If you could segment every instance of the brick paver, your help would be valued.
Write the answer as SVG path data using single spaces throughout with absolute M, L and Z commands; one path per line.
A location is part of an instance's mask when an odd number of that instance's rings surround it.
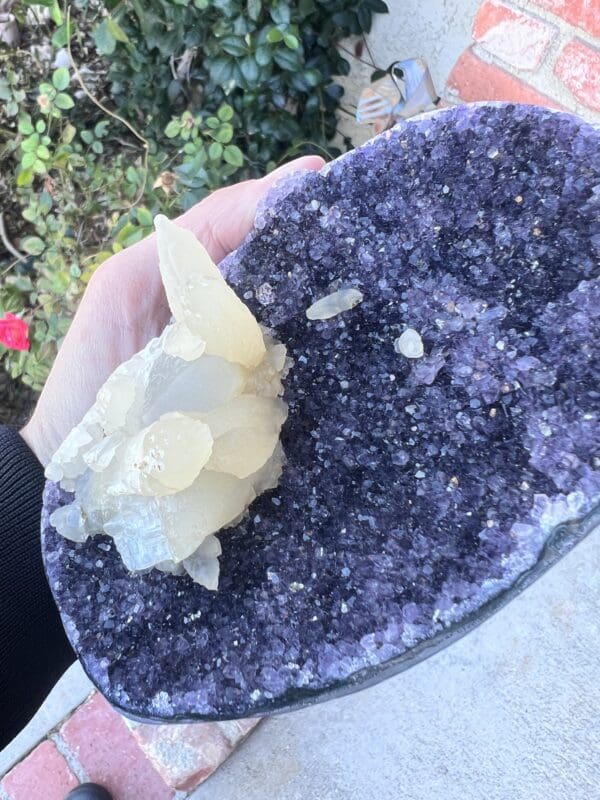
M 139 745 L 120 715 L 97 693 L 87 700 L 59 730 L 64 740 L 90 779 L 103 785 L 113 793 L 115 800 L 170 800 L 174 795 L 174 789 L 168 786 Z
M 78 785 L 78 781 L 69 768 L 65 759 L 58 751 L 53 742 L 46 740 L 33 750 L 31 754 L 13 768 L 0 783 L 2 789 L 10 800 L 63 800 L 68 792 Z

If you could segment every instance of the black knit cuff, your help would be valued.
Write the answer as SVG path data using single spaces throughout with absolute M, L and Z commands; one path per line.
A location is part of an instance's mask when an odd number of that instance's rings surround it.
M 0 426 L 0 536 L 6 531 L 35 527 L 39 528 L 39 524 L 44 483 L 44 470 L 39 461 L 17 431 L 5 426 Z

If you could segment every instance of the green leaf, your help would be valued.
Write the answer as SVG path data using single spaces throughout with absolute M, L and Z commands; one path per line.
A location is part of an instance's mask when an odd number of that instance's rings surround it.
M 256 61 L 258 65 L 262 67 L 266 66 L 271 63 L 271 54 L 270 50 L 267 46 L 261 45 L 256 50 L 254 56 Z
M 228 105 L 224 105 L 219 108 L 217 113 L 218 119 L 223 122 L 227 122 L 231 120 L 234 116 L 234 112 L 232 107 Z
M 287 32 L 284 36 L 284 42 L 287 47 L 293 50 L 298 49 L 299 45 L 299 39 L 294 35 Z
M 280 2 L 271 9 L 270 14 L 271 18 L 275 24 L 282 25 L 288 25 L 291 19 L 290 8 L 288 4 L 284 2 Z
M 59 26 L 54 32 L 52 36 L 51 42 L 54 48 L 59 49 L 66 46 L 73 33 L 71 24 L 71 31 L 66 23 Z
M 209 148 L 209 157 L 214 160 L 220 159 L 223 153 L 223 145 L 218 142 L 212 142 Z
M 169 122 L 164 131 L 165 136 L 168 138 L 173 138 L 179 135 L 181 131 L 181 124 L 179 120 L 174 119 Z
M 108 31 L 113 38 L 117 41 L 123 43 L 128 43 L 129 39 L 127 35 L 120 26 L 113 18 L 109 16 L 106 20 L 107 26 Z
M 239 62 L 240 69 L 244 78 L 249 85 L 251 85 L 257 82 L 260 72 L 259 68 L 255 60 L 252 56 L 247 56 Z
M 248 48 L 246 43 L 243 38 L 231 35 L 224 37 L 218 41 L 221 49 L 227 53 L 236 57 L 241 57 L 246 53 Z
M 274 27 L 268 32 L 267 37 L 267 42 L 274 44 L 282 41 L 285 35 L 279 29 Z
M 389 9 L 386 3 L 382 0 L 364 0 L 368 6 L 373 12 L 380 13 L 389 13 Z
M 230 58 L 218 58 L 207 64 L 211 80 L 218 85 L 222 85 L 231 80 L 234 75 L 235 67 L 235 61 Z
M 281 69 L 293 72 L 301 67 L 301 62 L 299 50 L 282 49 L 276 51 L 273 55 L 274 60 Z
M 104 148 L 103 147 L 102 143 L 99 141 L 94 141 L 92 144 L 92 151 L 97 154 L 101 154 L 102 153 Z
M 54 100 L 54 104 L 59 108 L 63 110 L 68 110 L 74 107 L 74 102 L 70 95 L 63 93 L 59 93 Z
M 41 238 L 34 236 L 29 236 L 21 241 L 21 248 L 27 253 L 31 255 L 40 255 L 44 251 L 46 246 L 44 242 Z
M 322 76 L 318 69 L 308 69 L 303 71 L 302 75 L 309 87 L 315 87 L 319 85 L 322 79 Z
M 50 157 L 50 152 L 46 146 L 42 145 L 40 145 L 35 152 L 36 152 L 37 157 L 38 157 L 43 160 L 48 160 Z
M 234 145 L 228 145 L 224 150 L 223 156 L 225 161 L 230 164 L 234 166 L 239 167 L 243 166 L 244 161 L 244 157 L 242 152 L 238 146 Z
M 59 26 L 63 24 L 63 19 L 61 10 L 59 4 L 57 0 L 53 0 L 50 6 L 50 14 L 51 18 L 55 25 Z
M 32 152 L 36 150 L 40 143 L 40 139 L 39 134 L 33 133 L 24 140 L 21 144 L 21 149 L 25 152 Z
M 94 137 L 92 132 L 87 130 L 84 130 L 80 132 L 80 136 L 82 140 L 84 143 L 89 145 L 94 141 Z
M 92 38 L 93 38 L 99 53 L 103 55 L 112 55 L 116 48 L 116 39 L 109 29 L 107 18 L 96 27 L 92 33 Z
M 247 0 L 247 12 L 248 16 L 251 20 L 255 22 L 259 19 L 262 8 L 262 4 L 261 0 Z
M 103 120 L 95 125 L 94 130 L 94 135 L 98 138 L 103 138 L 106 134 L 107 130 L 109 126 L 109 120 Z
M 27 135 L 33 133 L 34 129 L 29 116 L 28 115 L 20 118 L 18 124 L 18 131 L 23 134 Z
M 194 3 L 195 7 L 201 10 L 206 10 L 209 6 L 209 4 L 210 0 L 194 0 Z
M 53 72 L 52 79 L 52 83 L 55 88 L 60 92 L 66 89 L 70 82 L 70 77 L 69 70 L 65 67 L 60 67 Z
M 232 125 L 228 123 L 224 123 L 221 127 L 212 134 L 213 138 L 218 142 L 226 144 L 232 140 L 233 136 L 233 129 Z
M 39 119 L 36 123 L 35 127 L 36 131 L 40 134 L 44 133 L 46 129 L 46 125 L 44 121 Z
M 153 223 L 153 218 L 151 212 L 146 208 L 137 208 L 136 214 L 138 222 L 142 225 L 146 227 L 152 227 Z
M 21 166 L 26 170 L 31 168 L 35 162 L 37 157 L 35 152 L 26 152 L 23 156 L 21 160 Z
M 16 185 L 19 187 L 25 187 L 30 186 L 33 181 L 33 173 L 28 167 L 27 169 L 23 169 L 18 173 L 16 181 Z

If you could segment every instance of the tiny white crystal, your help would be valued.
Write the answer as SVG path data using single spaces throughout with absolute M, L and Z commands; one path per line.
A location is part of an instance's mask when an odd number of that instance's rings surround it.
M 416 359 L 421 358 L 424 354 L 424 348 L 422 339 L 419 333 L 414 328 L 407 328 L 394 342 L 394 351 L 410 359 Z
M 133 572 L 155 568 L 176 576 L 187 572 L 193 580 L 214 591 L 218 586 L 220 542 L 213 534 L 238 522 L 257 495 L 277 485 L 285 458 L 278 438 L 287 415 L 282 383 L 290 364 L 285 347 L 259 326 L 252 314 L 225 281 L 203 247 L 191 233 L 158 216 L 156 223 L 161 274 L 174 320 L 157 339 L 116 369 L 99 391 L 94 405 L 66 438 L 45 471 L 48 478 L 75 494 L 74 502 L 55 511 L 50 520 L 60 534 L 79 543 L 100 532 L 112 537 L 126 567 Z
M 358 289 L 352 288 L 342 288 L 318 300 L 309 307 L 306 311 L 306 315 L 309 320 L 326 320 L 353 308 L 363 300 L 363 294 Z

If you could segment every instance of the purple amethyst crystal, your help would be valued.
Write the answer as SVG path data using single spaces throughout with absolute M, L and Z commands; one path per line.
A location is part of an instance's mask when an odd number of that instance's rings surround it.
M 299 175 L 276 188 L 258 213 L 255 233 L 222 265 L 226 276 L 263 324 L 274 329 L 295 362 L 285 385 L 290 414 L 282 437 L 288 461 L 278 488 L 258 498 L 245 521 L 224 535 L 219 593 L 208 592 L 185 577 L 127 574 L 110 540 L 99 536 L 80 546 L 60 538 L 48 523 L 49 513 L 64 499 L 53 484 L 46 488 L 42 543 L 48 576 L 70 638 L 88 674 L 110 701 L 134 717 L 162 719 L 224 718 L 265 713 L 351 689 L 406 667 L 465 631 L 539 573 L 586 533 L 600 498 L 600 362 L 597 346 L 600 335 L 600 136 L 594 128 L 573 116 L 524 105 L 462 106 L 401 125 L 315 174 Z M 358 287 L 365 299 L 356 307 L 328 320 L 307 321 L 306 308 L 341 286 Z M 407 327 L 419 332 L 424 350 L 421 358 L 405 358 L 393 345 Z

